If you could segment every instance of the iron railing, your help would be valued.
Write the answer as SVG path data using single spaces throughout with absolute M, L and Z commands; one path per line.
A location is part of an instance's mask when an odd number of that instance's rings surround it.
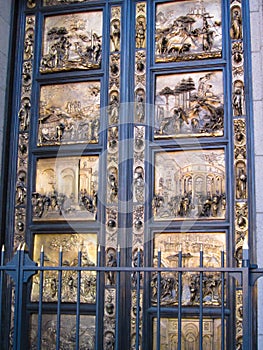
M 44 340 L 43 329 L 44 308 L 49 305 L 48 313 L 52 309 L 56 319 L 52 327 L 53 349 L 109 349 L 120 350 L 119 336 L 121 314 L 120 299 L 122 288 L 122 276 L 128 276 L 131 282 L 131 290 L 135 296 L 135 316 L 133 328 L 135 336 L 131 349 L 149 350 L 144 345 L 143 329 L 142 324 L 147 318 L 143 317 L 144 308 L 141 307 L 143 300 L 146 280 L 150 284 L 151 296 L 150 308 L 154 316 L 155 329 L 151 346 L 158 350 L 162 349 L 161 342 L 162 331 L 161 322 L 167 310 L 175 316 L 177 323 L 177 343 L 175 348 L 179 350 L 184 349 L 182 333 L 183 320 L 188 311 L 193 309 L 199 320 L 199 341 L 198 348 L 203 350 L 203 327 L 204 321 L 212 312 L 221 322 L 221 338 L 219 349 L 225 350 L 231 349 L 226 342 L 226 319 L 229 314 L 227 281 L 234 279 L 234 284 L 242 293 L 242 306 L 243 310 L 242 325 L 242 350 L 253 350 L 252 313 L 252 294 L 255 283 L 258 278 L 263 276 L 263 269 L 250 265 L 248 251 L 243 251 L 242 267 L 224 267 L 224 251 L 221 252 L 221 267 L 203 267 L 203 250 L 200 251 L 200 267 L 183 267 L 183 255 L 181 251 L 177 252 L 178 262 L 176 267 L 162 267 L 162 255 L 159 250 L 155 266 L 142 266 L 142 253 L 138 251 L 136 263 L 131 266 L 120 266 L 121 256 L 120 249 L 117 253 L 115 266 L 100 266 L 104 253 L 98 248 L 97 259 L 98 264 L 83 264 L 82 254 L 80 251 L 75 266 L 66 266 L 63 262 L 63 251 L 59 251 L 59 263 L 55 266 L 45 266 L 45 251 L 41 251 L 39 263 L 32 261 L 24 248 L 20 246 L 11 261 L 5 263 L 4 248 L 1 255 L 0 279 L 0 325 L 2 344 L 1 349 L 47 349 L 43 344 Z M 111 300 L 113 307 L 109 306 L 109 313 L 114 326 L 115 333 L 112 339 L 105 339 L 101 325 L 104 316 L 98 316 L 105 307 L 101 307 L 101 294 L 106 287 L 108 275 L 112 276 L 110 288 L 114 289 L 115 300 Z M 94 333 L 88 345 L 83 345 L 81 330 L 82 305 L 85 298 L 93 299 Z M 70 297 L 71 313 L 74 318 L 74 337 L 69 347 L 61 346 L 62 315 L 66 299 Z M 215 303 L 204 295 L 205 275 L 215 275 L 220 286 Z M 25 325 L 25 309 L 34 304 L 36 320 L 36 337 L 33 342 L 25 339 L 30 337 L 28 329 Z M 184 287 L 184 278 L 186 274 L 196 277 L 195 293 L 190 304 L 185 304 L 183 293 Z M 7 295 L 11 295 L 10 308 L 11 312 L 8 339 L 8 348 L 4 340 L 6 336 L 6 321 L 4 305 L 9 304 L 2 301 Z M 48 273 L 51 294 L 47 295 L 45 291 Z M 165 276 L 170 275 L 176 276 L 169 285 Z M 168 306 L 164 303 L 168 295 L 174 301 Z M 64 288 L 66 282 L 69 293 L 66 296 Z M 8 288 L 14 292 L 8 294 Z M 52 279 L 51 274 L 57 276 Z

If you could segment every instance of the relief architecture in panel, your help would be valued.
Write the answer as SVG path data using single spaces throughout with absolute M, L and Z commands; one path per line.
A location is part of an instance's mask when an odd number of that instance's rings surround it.
M 98 156 L 84 156 L 80 158 L 76 157 L 56 158 L 39 159 L 37 163 L 36 190 L 32 194 L 33 219 L 36 220 L 88 220 L 96 220 L 97 204 L 98 176 Z
M 155 183 L 154 190 L 155 192 L 152 205 L 154 218 L 156 220 L 205 219 L 225 219 L 226 204 L 225 181 L 225 159 L 224 150 L 220 149 L 215 150 L 160 152 L 155 155 Z
M 89 12 L 69 14 L 58 16 L 54 16 L 46 17 L 43 32 L 43 39 L 42 56 L 40 68 L 40 73 L 63 71 L 82 69 L 97 69 L 101 67 L 102 51 L 102 11 L 97 11 L 95 12 Z
M 203 338 L 202 342 L 204 350 L 220 350 L 222 347 L 220 335 L 221 333 L 221 320 L 217 318 L 211 319 L 203 318 Z M 192 318 L 191 320 L 184 318 L 182 320 L 182 332 L 181 343 L 182 349 L 186 350 L 193 350 L 199 348 L 200 327 L 200 320 Z M 178 320 L 174 318 L 161 318 L 161 335 L 162 333 L 160 348 L 162 350 L 171 350 L 178 349 Z M 156 350 L 157 348 L 156 344 L 157 322 L 155 318 L 154 320 L 153 349 Z
M 217 58 L 222 56 L 222 35 L 221 12 L 221 0 L 209 1 L 211 0 L 203 0 L 199 1 L 184 1 L 172 2 L 161 4 L 156 6 L 155 51 L 156 62 L 172 62 L 186 60 L 192 60 L 212 58 Z

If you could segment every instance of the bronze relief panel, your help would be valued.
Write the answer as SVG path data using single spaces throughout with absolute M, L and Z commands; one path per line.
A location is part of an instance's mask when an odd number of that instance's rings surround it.
M 77 233 L 67 234 L 49 233 L 47 234 L 35 234 L 34 239 L 34 250 L 33 255 L 34 261 L 40 262 L 41 248 L 44 252 L 44 266 L 59 266 L 60 254 L 62 254 L 62 266 L 68 266 L 73 268 L 79 265 L 84 266 L 95 266 L 97 263 L 97 233 Z M 62 272 L 62 287 L 61 296 L 63 302 L 76 302 L 77 298 L 77 289 L 78 271 L 67 270 Z M 96 296 L 96 273 L 92 272 L 82 271 L 81 275 L 80 298 L 80 302 L 87 303 L 94 303 Z M 42 300 L 45 302 L 56 302 L 58 299 L 58 272 L 53 270 L 48 270 L 43 273 L 43 296 Z M 40 277 L 39 273 L 33 279 L 31 298 L 32 301 L 39 301 L 39 291 Z M 81 252 L 81 262 L 79 262 L 78 252 Z
M 40 67 L 40 73 L 63 71 L 82 69 L 97 69 L 101 67 L 102 51 L 102 11 L 92 11 L 94 12 L 89 12 L 66 14 L 58 16 L 50 16 L 45 18 L 43 34 L 42 57 Z
M 179 266 L 179 251 L 182 251 L 182 267 L 191 268 L 200 266 L 200 251 L 203 251 L 203 266 L 214 268 L 222 266 L 222 253 L 226 244 L 226 237 L 224 233 L 220 232 L 207 232 L 203 233 L 193 232 L 181 233 L 170 232 L 168 233 L 159 233 L 154 235 L 153 258 L 153 265 L 157 267 L 157 261 L 158 251 L 161 251 L 161 266 L 169 268 Z M 213 273 L 209 272 L 204 274 L 203 294 L 203 301 L 204 305 L 216 306 L 221 305 L 221 287 L 222 283 L 220 273 Z M 161 274 L 161 291 L 160 298 L 162 306 L 177 304 L 179 295 L 178 282 L 178 272 L 166 272 Z M 195 305 L 199 304 L 200 298 L 199 273 L 189 272 L 182 274 L 182 305 Z M 156 305 L 157 297 L 157 273 L 152 274 L 152 303 Z
M 175 1 L 161 4 L 156 6 L 155 41 L 155 58 L 156 62 L 172 62 L 186 60 L 192 60 L 214 58 L 222 57 L 222 35 L 221 0 L 215 0 L 211 2 L 210 0 L 194 1 L 190 1 Z
M 202 219 L 224 219 L 226 210 L 225 179 L 225 155 L 223 149 L 215 149 L 217 150 L 173 151 L 156 153 L 155 158 L 155 171 L 154 194 L 152 205 L 154 219 L 158 221 L 163 220 Z
M 51 85 L 42 86 L 40 96 L 39 118 L 38 139 L 38 146 L 44 146 L 77 143 L 98 143 L 100 120 L 100 82 L 98 81 Z
M 182 137 L 196 137 L 223 136 L 224 130 L 224 110 L 223 87 L 223 76 L 222 71 L 208 71 L 204 72 L 197 72 L 157 76 L 156 80 L 155 95 L 155 138 Z
M 96 330 L 95 321 L 95 316 L 87 315 L 80 315 L 79 338 L 79 349 L 94 349 L 95 345 L 95 334 Z M 60 349 L 74 349 L 76 346 L 76 316 L 67 314 L 61 314 L 61 322 L 63 326 L 60 329 Z M 42 331 L 41 349 L 48 349 L 52 350 L 56 348 L 57 320 L 57 314 L 47 314 L 42 314 L 42 320 L 41 333 Z M 38 314 L 32 314 L 30 321 L 30 349 L 36 349 L 38 345 Z
M 98 156 L 83 156 L 81 157 L 49 158 L 37 160 L 36 183 L 36 189 L 32 196 L 33 220 L 96 220 L 97 204 L 98 176 Z
M 153 322 L 153 350 L 159 349 L 162 350 L 171 350 L 179 348 L 178 329 L 178 320 L 175 318 L 161 318 L 161 331 L 161 342 L 159 348 L 156 343 L 157 327 L 157 319 L 155 318 Z M 203 337 L 202 339 L 203 349 L 210 350 L 218 350 L 222 349 L 221 339 L 222 325 L 221 319 L 217 318 L 210 318 L 203 317 Z M 199 348 L 200 326 L 200 319 L 192 317 L 190 318 L 182 318 L 181 350 L 195 350 Z

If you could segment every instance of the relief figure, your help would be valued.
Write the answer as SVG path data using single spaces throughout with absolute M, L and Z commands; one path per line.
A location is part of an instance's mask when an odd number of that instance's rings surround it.
M 234 7 L 232 10 L 232 21 L 231 25 L 230 34 L 231 38 L 235 40 L 242 39 L 242 24 L 241 13 L 241 9 L 238 7 Z
M 120 51 L 120 24 L 119 20 L 114 20 L 112 24 L 111 33 L 111 40 L 113 47 L 113 51 Z

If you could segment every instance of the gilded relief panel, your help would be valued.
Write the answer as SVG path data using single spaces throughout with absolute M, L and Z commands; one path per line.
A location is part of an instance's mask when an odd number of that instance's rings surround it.
M 94 233 L 79 234 L 81 233 L 63 234 L 36 234 L 34 238 L 34 250 L 33 257 L 34 261 L 40 262 L 40 252 L 42 248 L 44 252 L 44 266 L 59 266 L 60 254 L 62 254 L 62 266 L 74 267 L 79 265 L 83 266 L 95 266 L 97 263 L 97 235 Z M 63 302 L 77 302 L 77 288 L 79 275 L 77 271 L 68 271 L 62 271 L 62 285 L 61 298 Z M 87 303 L 95 303 L 96 297 L 96 273 L 81 271 L 80 302 Z M 43 281 L 43 293 L 42 302 L 56 302 L 58 299 L 58 271 L 50 270 L 44 272 Z M 33 279 L 31 298 L 33 302 L 39 300 L 40 278 L 39 272 Z M 81 255 L 81 263 L 79 264 L 78 255 L 80 251 Z
M 156 8 L 155 43 L 155 56 L 156 62 L 172 62 L 186 60 L 192 60 L 214 58 L 222 57 L 222 27 L 221 0 L 215 0 L 211 2 L 210 0 L 203 0 L 201 1 L 175 1 L 158 5 Z
M 96 216 L 97 206 L 98 172 L 98 156 L 84 156 L 82 157 L 76 157 L 54 158 L 40 159 L 37 161 L 36 180 L 36 189 L 32 196 L 33 218 L 35 220 L 95 220 Z
M 216 149 L 216 150 L 160 152 L 156 153 L 155 158 L 155 174 L 153 206 L 153 215 L 155 220 L 208 219 L 224 219 L 226 208 L 225 181 L 225 155 L 223 149 Z
M 210 350 L 221 350 L 221 319 L 203 319 L 203 349 Z M 199 349 L 199 319 L 188 319 L 184 318 L 182 321 L 182 325 L 181 350 L 195 350 Z M 166 319 L 162 318 L 161 321 L 161 339 L 160 350 L 173 350 L 178 348 L 178 320 L 171 318 Z M 153 345 L 153 349 L 157 349 L 156 343 L 157 323 L 156 319 L 154 319 L 153 330 L 153 339 L 154 343 Z
M 224 233 L 213 232 L 199 233 L 194 233 L 165 233 L 155 234 L 154 243 L 154 259 L 153 264 L 157 267 L 157 261 L 158 251 L 161 251 L 161 266 L 170 268 L 179 266 L 178 256 L 178 252 L 182 250 L 182 267 L 200 267 L 200 252 L 202 249 L 203 255 L 203 267 L 222 267 L 222 252 L 226 243 L 226 238 Z M 203 304 L 207 306 L 216 306 L 221 305 L 221 277 L 219 273 L 210 273 L 204 273 L 203 280 Z M 189 272 L 182 274 L 182 305 L 198 305 L 200 301 L 200 276 L 198 273 Z M 163 306 L 177 304 L 179 294 L 178 277 L 178 273 L 161 273 L 161 284 L 160 301 Z M 156 305 L 157 297 L 157 274 L 153 274 L 151 283 L 152 289 L 152 302 Z
M 197 72 L 185 74 L 178 74 L 158 76 L 156 79 L 155 98 L 155 138 L 180 137 L 222 136 L 224 132 L 224 119 L 223 80 L 222 71 L 211 71 L 207 72 Z
M 60 349 L 76 349 L 76 315 L 61 314 L 61 324 L 63 325 L 60 329 Z M 42 336 L 41 343 L 41 349 L 49 349 L 51 350 L 56 349 L 57 318 L 57 314 L 42 314 L 42 321 L 41 332 Z M 79 349 L 95 349 L 95 316 L 82 315 L 80 316 L 79 337 Z M 37 349 L 38 335 L 38 317 L 36 314 L 32 314 L 30 322 L 30 350 Z
M 66 71 L 80 69 L 97 69 L 101 67 L 102 43 L 102 11 L 87 12 L 67 14 L 63 15 L 46 17 L 44 25 L 43 36 L 42 57 L 40 67 L 40 72 L 44 73 L 49 72 Z
M 97 80 L 91 82 L 87 82 L 64 84 L 42 86 L 40 96 L 39 120 L 38 145 L 41 146 L 67 144 L 80 142 L 87 143 L 98 143 L 100 119 L 100 84 Z

